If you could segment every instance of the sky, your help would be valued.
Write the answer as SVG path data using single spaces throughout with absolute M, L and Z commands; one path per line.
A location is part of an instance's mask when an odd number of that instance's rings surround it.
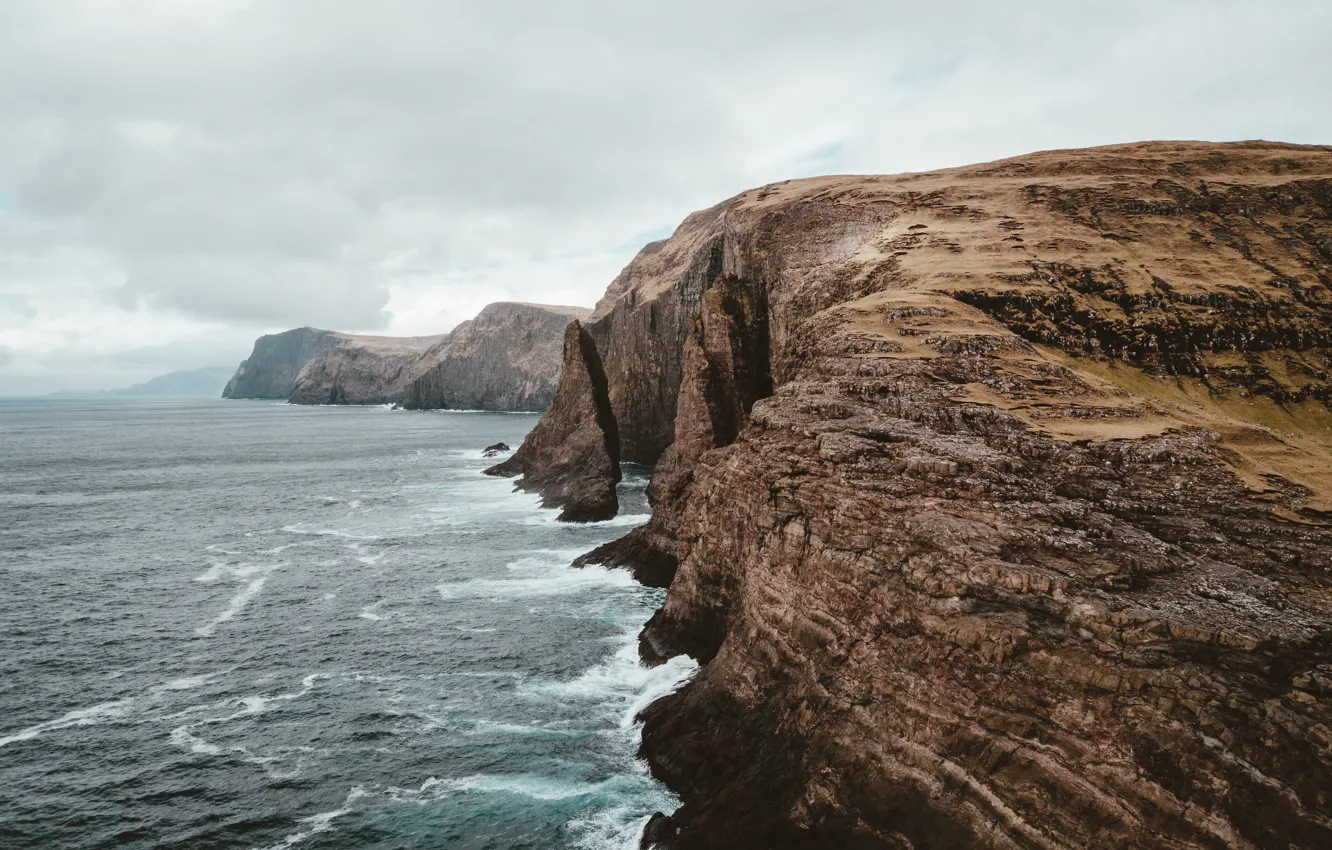
M 953 2 L 725 0 L 655 2 L 365 0 L 0 0 L 0 396 L 123 386 L 171 370 L 238 364 L 259 334 L 305 325 L 355 332 L 417 336 L 445 332 L 494 300 L 592 305 L 643 244 L 668 235 L 687 214 L 762 183 L 826 173 L 894 173 L 956 166 L 1040 150 L 1155 139 L 1270 140 L 1332 144 L 1332 2 L 1191 0 Z

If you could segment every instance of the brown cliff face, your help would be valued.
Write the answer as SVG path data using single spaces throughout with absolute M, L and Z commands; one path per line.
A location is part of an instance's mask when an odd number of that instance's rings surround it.
M 591 312 L 584 308 L 502 302 L 486 306 L 474 319 L 463 323 L 423 356 L 404 394 L 404 406 L 421 409 L 476 409 L 518 411 L 542 411 L 552 402 L 558 382 L 565 328 L 570 319 L 585 319 Z
M 619 463 L 619 436 L 607 393 L 606 377 L 595 344 L 576 318 L 568 324 L 564 337 L 562 375 L 558 390 L 548 410 L 511 458 L 485 471 L 492 476 L 522 476 L 517 487 L 541 494 L 543 506 L 563 508 L 558 520 L 570 522 L 597 521 L 612 518 L 618 510 L 616 486 L 621 477 Z
M 325 338 L 325 345 L 301 368 L 290 391 L 289 401 L 295 404 L 345 404 L 356 405 L 393 403 L 402 400 L 422 358 L 434 347 L 447 340 L 446 336 L 420 337 L 383 337 L 354 335 L 329 332 Z
M 755 401 L 772 394 L 768 361 L 766 313 L 762 290 L 733 278 L 721 277 L 706 291 L 681 355 L 682 377 L 678 396 L 674 439 L 655 467 L 647 493 L 655 513 L 648 524 L 579 558 L 575 565 L 601 564 L 629 567 L 645 585 L 664 587 L 671 583 L 678 561 L 675 542 L 680 534 L 676 521 L 695 466 L 706 451 L 733 443 L 740 432 Z
M 600 304 L 593 323 L 626 451 L 645 452 L 665 441 L 653 417 L 669 415 L 675 441 L 654 482 L 654 521 L 610 556 L 667 555 L 676 567 L 666 603 L 642 634 L 649 661 L 685 651 L 706 663 L 695 682 L 647 710 L 642 754 L 685 804 L 652 832 L 673 847 L 1253 848 L 1332 847 L 1332 414 L 1328 409 L 1332 320 L 1332 149 L 1271 144 L 1150 143 L 1044 154 L 922 175 L 804 179 L 753 190 L 686 221 L 671 240 L 637 257 Z M 704 294 L 714 285 L 758 294 L 772 394 L 754 403 L 735 440 L 715 414 L 743 372 L 719 376 Z
M 444 335 L 424 337 L 383 337 L 356 335 L 307 328 L 259 338 L 251 357 L 244 362 L 224 392 L 224 397 L 286 398 L 295 404 L 397 404 L 416 409 L 478 409 L 512 411 L 542 411 L 551 403 L 558 380 L 564 328 L 570 318 L 584 318 L 591 312 L 584 308 L 503 302 L 487 305 L 477 316 Z

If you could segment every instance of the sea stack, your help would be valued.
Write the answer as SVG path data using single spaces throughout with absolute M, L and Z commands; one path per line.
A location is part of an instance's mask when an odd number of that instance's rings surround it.
M 596 345 L 577 319 L 570 321 L 564 335 L 561 383 L 548 410 L 511 459 L 485 471 L 496 476 L 521 476 L 517 487 L 541 494 L 543 506 L 563 508 L 559 520 L 569 522 L 599 521 L 613 517 L 618 509 L 616 485 L 620 479 L 620 455 L 618 427 L 608 398 L 606 377 Z

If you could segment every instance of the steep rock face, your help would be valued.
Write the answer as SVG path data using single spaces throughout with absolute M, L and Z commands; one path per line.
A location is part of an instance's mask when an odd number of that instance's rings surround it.
M 651 526 L 612 555 L 666 554 L 677 563 L 666 602 L 641 636 L 645 659 L 688 653 L 706 663 L 695 682 L 646 710 L 643 755 L 685 804 L 652 832 L 673 847 L 1313 848 L 1332 845 L 1332 424 L 1328 408 L 1332 309 L 1332 149 L 1271 144 L 1148 143 L 1026 157 L 922 175 L 817 178 L 762 187 L 690 218 L 667 243 L 650 246 L 613 285 L 592 319 L 625 449 L 646 457 L 682 442 L 662 459 Z M 762 295 L 771 395 L 756 402 L 733 441 L 702 398 L 725 396 L 726 379 L 705 375 L 706 291 L 738 285 Z
M 577 560 L 575 565 L 600 564 L 629 567 L 644 584 L 663 587 L 670 585 L 678 560 L 675 543 L 680 531 L 676 521 L 695 466 L 705 452 L 732 443 L 747 420 L 754 402 L 771 394 L 764 293 L 753 285 L 729 277 L 720 277 L 703 295 L 697 317 L 684 345 L 674 438 L 655 468 L 647 493 L 654 512 L 651 521 L 626 537 L 598 548 Z
M 449 338 L 445 336 L 415 337 L 380 337 L 330 333 L 321 348 L 300 371 L 293 384 L 288 400 L 295 404 L 384 404 L 402 401 L 428 353 Z
M 223 398 L 285 399 L 289 397 L 299 374 L 312 359 L 324 349 L 334 332 L 305 327 L 276 334 L 262 336 L 257 340 L 249 358 L 242 362 L 237 371 L 223 389 Z
M 607 391 L 606 377 L 595 344 L 577 319 L 569 322 L 564 337 L 560 386 L 547 412 L 511 458 L 485 471 L 489 475 L 506 476 L 522 475 L 517 487 L 541 494 L 545 507 L 562 507 L 560 521 L 585 522 L 613 518 L 619 506 L 615 487 L 620 478 L 619 438 Z
M 463 323 L 421 358 L 424 366 L 406 388 L 404 405 L 414 408 L 479 409 L 521 411 L 541 411 L 549 406 L 554 396 L 559 374 L 564 331 L 569 319 L 587 319 L 590 309 L 504 302 L 488 305 L 472 320 Z
M 591 312 L 584 308 L 500 302 L 486 306 L 475 318 L 461 324 L 449 334 L 423 337 L 382 337 L 346 334 L 305 328 L 259 338 L 251 357 L 244 362 L 224 392 L 225 398 L 285 398 L 296 404 L 396 404 L 419 409 L 477 409 L 538 412 L 550 404 L 558 381 L 563 333 L 569 318 L 584 318 Z

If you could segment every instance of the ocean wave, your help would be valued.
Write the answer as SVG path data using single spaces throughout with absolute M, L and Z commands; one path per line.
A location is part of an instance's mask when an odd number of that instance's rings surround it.
M 566 567 L 559 572 L 527 578 L 509 579 L 474 579 L 437 585 L 436 589 L 441 598 L 446 601 L 469 599 L 506 597 L 512 598 L 553 596 L 578 593 L 591 588 L 609 586 L 629 589 L 636 585 L 630 572 L 599 567 L 576 568 Z
M 195 629 L 196 634 L 207 637 L 212 636 L 218 626 L 232 619 L 261 591 L 267 580 L 267 576 L 263 575 L 253 580 L 231 599 L 226 608 L 207 624 Z
M 325 831 L 331 827 L 334 820 L 353 812 L 353 802 L 369 795 L 359 785 L 352 788 L 342 806 L 336 810 L 316 814 L 296 821 L 303 828 L 288 836 L 278 843 L 262 848 L 254 848 L 251 850 L 283 850 L 294 846 L 317 834 Z
M 461 793 L 497 793 L 517 795 L 544 801 L 563 800 L 582 797 L 603 797 L 625 788 L 626 780 L 633 781 L 628 777 L 616 775 L 600 782 L 592 783 L 525 773 L 521 774 L 477 774 L 463 777 L 439 779 L 432 777 L 421 786 L 421 792 L 432 792 L 437 796 Z
M 96 725 L 108 720 L 125 716 L 132 706 L 133 700 L 120 700 L 98 704 L 69 712 L 59 718 L 32 726 L 0 738 L 0 749 L 12 743 L 33 739 L 48 732 L 72 727 Z
M 637 630 L 625 632 L 621 639 L 621 646 L 612 656 L 590 668 L 574 679 L 566 681 L 542 681 L 531 683 L 527 692 L 529 697 L 584 701 L 616 712 L 620 729 L 629 730 L 635 726 L 638 714 L 654 701 L 677 690 L 695 676 L 700 666 L 687 656 L 677 656 L 658 666 L 646 667 L 638 658 Z

